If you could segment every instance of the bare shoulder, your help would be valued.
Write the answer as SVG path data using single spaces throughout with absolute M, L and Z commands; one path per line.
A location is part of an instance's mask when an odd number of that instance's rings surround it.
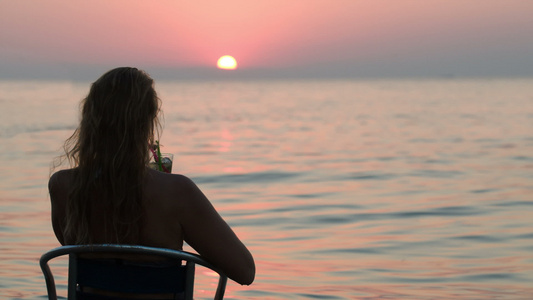
M 68 169 L 66 170 L 61 170 L 56 172 L 50 177 L 48 185 L 50 200 L 52 203 L 52 209 L 61 212 L 63 211 L 63 207 L 67 201 L 70 190 L 72 185 L 74 173 L 75 171 L 72 169 Z
M 73 169 L 67 169 L 65 170 L 61 170 L 56 172 L 50 177 L 48 185 L 49 191 L 51 196 L 64 194 L 68 191 L 72 183 L 73 177 L 75 170 Z
M 163 190 L 177 192 L 175 191 L 184 192 L 196 186 L 187 176 L 179 174 L 169 174 L 149 169 L 148 173 L 148 184 L 152 187 L 160 189 L 158 190 Z
M 74 169 L 66 169 L 64 170 L 60 170 L 54 173 L 50 178 L 49 182 L 49 186 L 54 186 L 65 183 L 65 181 L 70 181 L 72 178 L 74 173 Z
M 157 171 L 149 170 L 146 189 L 147 194 L 150 198 L 157 199 L 179 206 L 182 208 L 196 202 L 195 199 L 204 195 L 203 194 L 193 181 L 185 175 L 177 174 L 169 174 Z

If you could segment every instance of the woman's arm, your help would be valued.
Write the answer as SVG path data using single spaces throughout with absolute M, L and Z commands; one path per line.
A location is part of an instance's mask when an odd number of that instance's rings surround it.
M 180 214 L 181 225 L 183 232 L 185 241 L 199 253 L 204 258 L 208 261 L 221 269 L 231 279 L 243 285 L 248 285 L 252 283 L 255 277 L 255 264 L 252 255 L 227 224 L 221 217 L 206 197 L 194 183 L 189 179 L 185 177 L 185 192 L 183 204 Z

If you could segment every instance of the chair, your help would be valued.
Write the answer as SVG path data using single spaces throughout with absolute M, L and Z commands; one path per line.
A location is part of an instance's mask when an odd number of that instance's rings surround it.
M 40 265 L 46 281 L 48 296 L 50 300 L 57 300 L 56 288 L 53 275 L 48 264 L 51 259 L 64 255 L 69 254 L 68 285 L 68 299 L 80 300 L 85 299 L 126 299 L 130 297 L 137 299 L 154 299 L 154 295 L 172 295 L 173 299 L 193 299 L 194 276 L 195 264 L 201 265 L 218 273 L 219 278 L 214 300 L 223 298 L 227 281 L 226 275 L 197 255 L 189 252 L 143 246 L 105 244 L 101 245 L 79 245 L 63 246 L 49 251 L 40 257 Z M 144 295 L 145 298 L 137 298 Z M 186 264 L 182 265 L 183 260 Z

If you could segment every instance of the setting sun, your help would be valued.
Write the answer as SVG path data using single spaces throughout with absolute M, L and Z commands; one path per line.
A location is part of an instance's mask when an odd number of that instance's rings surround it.
M 217 67 L 221 69 L 229 70 L 233 70 L 237 68 L 237 64 L 236 60 L 232 56 L 226 55 L 221 57 L 220 57 L 217 62 Z

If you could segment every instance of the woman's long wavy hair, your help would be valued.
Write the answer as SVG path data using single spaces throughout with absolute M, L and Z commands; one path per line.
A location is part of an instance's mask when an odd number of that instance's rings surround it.
M 143 182 L 149 157 L 149 152 L 159 134 L 161 128 L 158 117 L 160 109 L 160 101 L 153 87 L 153 80 L 144 72 L 135 68 L 124 67 L 110 70 L 92 84 L 89 94 L 82 102 L 81 120 L 79 126 L 64 145 L 65 155 L 71 166 L 75 168 L 75 174 L 67 205 L 64 232 L 65 240 L 78 244 L 105 243 L 138 243 L 143 217 Z M 91 228 L 92 222 L 102 222 L 105 238 L 95 238 Z

